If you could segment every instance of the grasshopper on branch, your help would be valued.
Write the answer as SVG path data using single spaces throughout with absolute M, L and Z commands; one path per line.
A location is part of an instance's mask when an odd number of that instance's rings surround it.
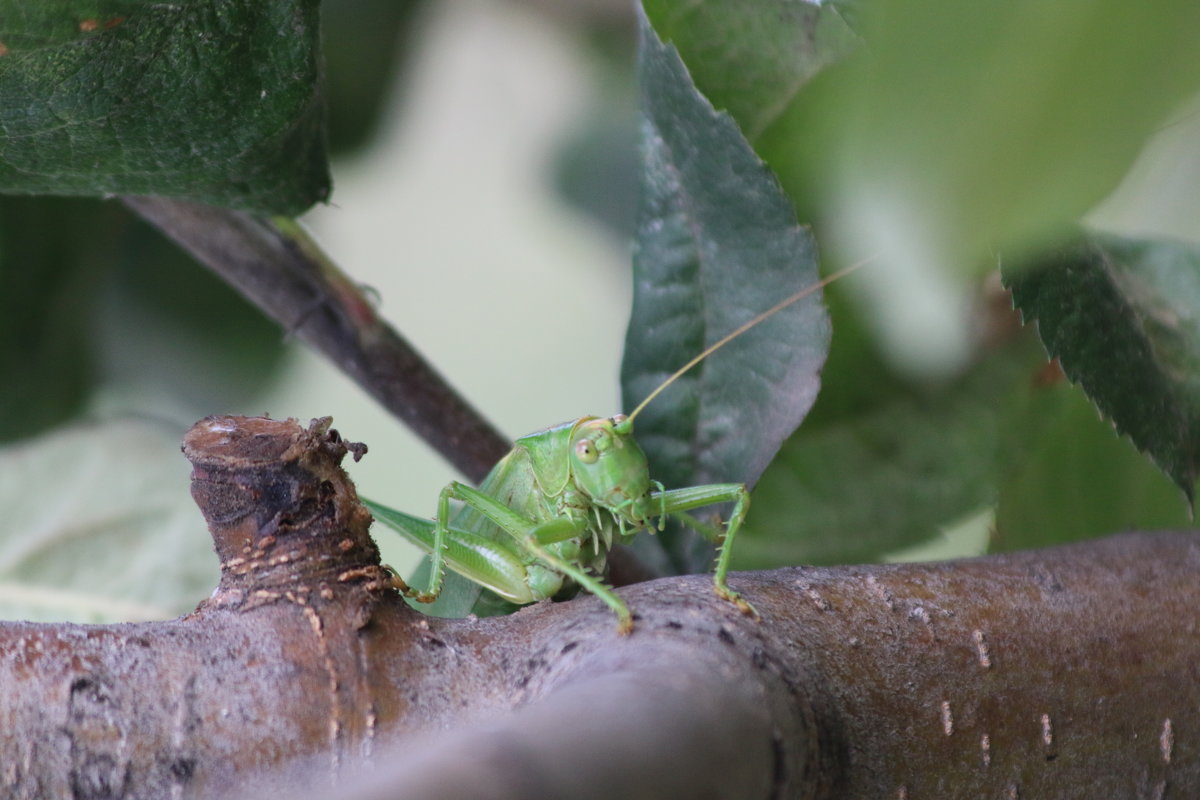
M 719 545 L 714 574 L 714 591 L 744 613 L 757 617 L 754 607 L 726 584 L 733 542 L 749 507 L 750 496 L 743 483 L 720 483 L 668 490 L 650 478 L 647 458 L 633 436 L 634 420 L 644 407 L 682 375 L 739 335 L 871 260 L 852 265 L 792 295 L 715 342 L 672 374 L 627 415 L 581 418 L 518 438 L 512 450 L 494 467 L 477 489 L 455 480 L 440 492 L 436 520 L 416 517 L 364 499 L 371 514 L 431 556 L 429 583 L 423 590 L 396 579 L 396 586 L 413 600 L 430 604 L 442 593 L 445 567 L 512 603 L 522 605 L 557 596 L 570 581 L 599 598 L 617 614 L 619 633 L 630 633 L 634 624 L 627 605 L 602 580 L 612 545 L 627 543 L 641 531 L 662 530 L 667 517 L 714 504 L 734 503 L 723 533 L 701 524 L 697 530 Z M 452 519 L 449 511 L 452 498 L 464 504 Z

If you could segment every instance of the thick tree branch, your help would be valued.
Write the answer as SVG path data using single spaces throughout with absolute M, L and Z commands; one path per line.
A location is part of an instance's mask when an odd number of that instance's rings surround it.
M 695 644 L 646 632 L 642 641 L 613 655 L 594 651 L 539 702 L 517 709 L 509 716 L 453 730 L 427 742 L 414 741 L 380 761 L 384 766 L 345 788 L 345 795 L 359 799 L 416 798 L 515 800 L 537 797 L 587 800 L 730 797 L 772 797 L 774 770 L 795 750 L 804 750 L 813 731 L 772 729 L 773 706 L 781 710 L 793 706 L 792 698 L 763 694 L 764 681 L 748 673 L 741 655 L 726 647 L 697 658 Z M 794 776 L 786 784 L 795 792 L 803 783 Z
M 0 720 L 10 736 L 0 737 L 0 785 L 5 796 L 148 797 L 260 796 L 285 789 L 293 796 L 360 798 L 495 797 L 1093 798 L 1188 797 L 1200 793 L 1200 637 L 1197 633 L 1199 544 L 1191 533 L 1133 534 L 1052 550 L 938 564 L 783 570 L 735 575 L 732 582 L 763 614 L 755 623 L 712 594 L 709 576 L 664 579 L 621 590 L 637 621 L 632 635 L 619 636 L 611 612 L 594 598 L 535 605 L 510 617 L 459 621 L 422 618 L 395 596 L 365 530 L 369 518 L 337 463 L 345 452 L 361 453 L 318 421 L 305 430 L 293 423 L 223 417 L 201 421 L 186 438 L 195 495 L 209 521 L 223 568 L 221 586 L 194 614 L 173 622 L 106 626 L 6 624 L 0 627 Z
M 473 481 L 478 483 L 510 447 L 510 443 L 443 379 L 406 341 L 379 316 L 358 286 L 332 263 L 296 229 L 291 231 L 241 212 L 164 197 L 124 197 L 124 203 L 179 244 L 292 334 L 323 354 Z
M 624 596 L 640 617 L 635 635 L 609 644 L 627 655 L 596 654 L 577 687 L 485 728 L 453 731 L 432 742 L 413 742 L 345 798 L 594 797 L 1013 798 L 1188 798 L 1200 794 L 1200 681 L 1200 639 L 1195 628 L 1200 547 L 1191 533 L 1126 535 L 1083 545 L 943 564 L 789 570 L 741 574 L 735 583 L 764 612 L 761 626 L 744 622 L 711 597 L 705 576 L 660 581 L 626 590 Z M 693 642 L 689 652 L 657 660 L 665 636 Z M 768 766 L 775 782 L 764 783 L 761 768 Z

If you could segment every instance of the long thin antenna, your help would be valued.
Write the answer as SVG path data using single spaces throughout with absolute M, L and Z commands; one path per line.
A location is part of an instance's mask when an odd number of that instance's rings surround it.
M 634 419 L 652 400 L 684 374 L 716 351 L 747 331 L 791 305 L 862 267 L 876 258 L 876 254 L 850 265 L 791 295 L 767 310 L 755 316 L 705 349 L 686 363 L 665 380 L 638 405 L 626 418 L 631 425 Z

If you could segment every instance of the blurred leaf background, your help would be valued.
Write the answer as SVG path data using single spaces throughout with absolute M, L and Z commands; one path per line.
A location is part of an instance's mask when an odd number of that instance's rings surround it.
M 1048 363 L 1032 328 L 1021 328 L 995 275 L 995 249 L 1012 241 L 1035 252 L 1080 218 L 1111 233 L 1200 245 L 1200 118 L 1187 4 L 1169 3 L 1146 15 L 1113 2 L 990 4 L 985 16 L 926 0 L 913 9 L 888 1 L 816 5 L 770 0 L 737 3 L 653 1 L 646 9 L 659 34 L 674 43 L 702 93 L 734 117 L 755 149 L 773 168 L 831 264 L 882 250 L 885 264 L 828 293 L 834 340 L 816 407 L 762 479 L 737 556 L 741 567 L 948 556 L 1047 544 L 1130 528 L 1190 525 L 1183 494 Z M 324 16 L 334 195 L 304 219 L 343 268 L 378 292 L 384 314 L 486 414 L 513 436 L 582 415 L 619 410 L 618 369 L 630 301 L 629 248 L 637 181 L 634 15 L 626 2 L 553 2 L 325 0 Z M 372 452 L 351 470 L 363 493 L 416 513 L 433 513 L 437 492 L 454 473 L 329 365 L 301 349 L 210 275 L 112 202 L 0 196 L 0 488 L 7 512 L 0 521 L 0 603 L 6 617 L 85 620 L 150 618 L 186 612 L 216 583 L 216 566 L 202 521 L 192 505 L 179 440 L 190 423 L 211 412 L 333 417 L 344 436 L 368 442 Z M 384 537 L 385 558 L 402 570 L 416 555 Z M 909 13 L 904 26 L 876 27 Z

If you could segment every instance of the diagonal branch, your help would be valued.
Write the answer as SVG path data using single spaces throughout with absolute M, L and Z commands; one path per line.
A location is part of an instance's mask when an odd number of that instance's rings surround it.
M 175 241 L 292 334 L 326 356 L 475 483 L 509 450 L 510 443 L 443 379 L 376 311 L 357 285 L 341 271 L 290 221 L 269 222 L 245 213 L 163 197 L 125 197 L 124 203 Z

